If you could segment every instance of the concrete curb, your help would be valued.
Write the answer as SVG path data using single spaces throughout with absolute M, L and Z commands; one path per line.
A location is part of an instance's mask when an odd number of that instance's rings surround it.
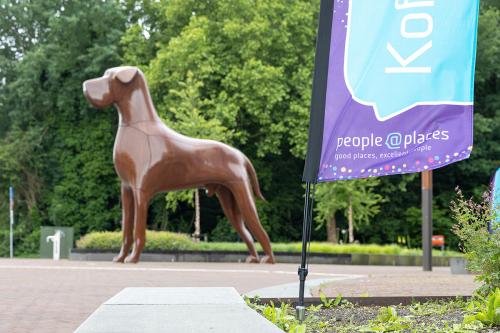
M 293 297 L 299 294 L 299 285 L 297 282 L 293 282 L 274 286 L 266 287 L 250 291 L 245 293 L 245 296 L 252 298 L 252 297 L 267 298 L 284 298 Z M 312 290 L 317 287 L 321 287 L 321 284 L 334 282 L 339 281 L 349 280 L 361 278 L 366 277 L 362 275 L 349 275 L 339 274 L 336 276 L 331 276 L 327 278 L 315 279 L 307 279 L 305 283 L 305 287 L 304 294 L 305 297 L 312 297 Z
M 309 263 L 314 264 L 353 265 L 372 265 L 395 266 L 422 266 L 422 256 L 416 256 L 380 255 L 364 254 L 335 254 L 311 253 L 309 256 Z M 157 252 L 144 252 L 141 257 L 141 261 L 160 262 L 245 262 L 248 252 L 224 251 L 159 251 Z M 111 261 L 118 252 L 118 250 L 71 249 L 70 260 L 83 261 Z M 300 253 L 275 252 L 275 256 L 278 263 L 289 263 L 300 264 Z M 437 267 L 442 266 L 449 266 L 450 259 L 456 257 L 433 257 L 433 265 Z
M 241 297 L 234 288 L 125 288 L 98 308 L 75 332 L 80 333 L 161 333 L 165 332 L 186 333 L 225 333 L 229 332 L 248 333 L 283 333 L 280 329 L 246 305 Z

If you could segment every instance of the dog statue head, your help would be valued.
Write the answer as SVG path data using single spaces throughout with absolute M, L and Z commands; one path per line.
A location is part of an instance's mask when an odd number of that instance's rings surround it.
M 110 106 L 117 102 L 124 94 L 131 93 L 127 91 L 133 89 L 133 82 L 137 76 L 142 76 L 141 72 L 138 68 L 129 66 L 125 66 L 107 69 L 102 77 L 85 81 L 83 84 L 83 88 L 84 94 L 88 101 L 96 108 L 105 108 Z

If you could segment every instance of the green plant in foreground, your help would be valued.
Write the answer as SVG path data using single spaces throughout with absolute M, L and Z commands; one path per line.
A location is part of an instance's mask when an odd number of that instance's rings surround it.
M 302 331 L 301 325 L 295 318 L 292 314 L 291 304 L 287 303 L 281 303 L 280 307 L 276 307 L 274 303 L 270 301 L 270 305 L 261 305 L 253 303 L 247 299 L 247 304 L 259 312 L 268 320 L 280 328 L 288 332 L 294 332 L 301 333 Z M 305 325 L 303 331 L 305 333 Z
M 259 313 L 275 325 L 286 332 L 291 333 L 305 333 L 314 328 L 327 328 L 327 323 L 319 321 L 317 316 L 309 315 L 304 322 L 298 321 L 295 316 L 293 307 L 288 303 L 281 303 L 280 307 L 276 307 L 274 303 L 266 304 L 260 304 L 260 301 L 258 297 L 252 299 L 245 297 L 245 301 L 248 306 Z M 318 311 L 323 306 L 321 305 L 316 307 Z M 308 311 L 314 312 L 309 306 Z
M 378 314 L 375 320 L 370 321 L 370 323 L 360 328 L 359 332 L 395 332 L 410 328 L 409 319 L 404 317 L 400 317 L 394 307 L 384 307 L 380 309 Z
M 424 303 L 415 303 L 409 306 L 402 307 L 402 310 L 406 309 L 412 314 L 408 316 L 399 316 L 396 307 L 381 307 L 376 318 L 365 324 L 353 322 L 354 319 L 338 321 L 334 318 L 325 319 L 325 315 L 328 311 L 324 305 L 312 306 L 307 308 L 308 315 L 303 323 L 295 319 L 293 308 L 290 304 L 281 304 L 280 308 L 272 304 L 261 304 L 258 298 L 251 299 L 244 298 L 248 305 L 284 331 L 290 333 L 323 333 L 327 332 L 344 333 L 365 332 L 378 333 L 474 333 L 481 332 L 484 328 L 499 325 L 491 323 L 491 318 L 495 319 L 498 314 L 498 303 L 500 291 L 496 291 L 494 297 L 491 295 L 483 299 L 479 294 L 475 299 L 470 301 L 460 298 L 449 301 L 432 301 Z M 458 312 L 462 314 L 465 310 L 475 314 L 466 317 L 460 324 L 453 319 L 447 320 L 447 315 Z M 338 302 L 339 308 L 351 308 L 359 306 L 348 302 Z M 330 300 L 325 297 L 326 302 L 333 306 L 338 297 L 334 300 Z
M 326 295 L 322 292 L 320 292 L 320 299 L 322 303 L 323 307 L 328 309 L 332 307 L 335 307 L 340 305 L 342 301 L 342 296 L 340 293 L 336 298 L 332 299 L 328 299 Z
M 495 292 L 491 292 L 485 300 L 479 306 L 479 311 L 473 315 L 469 315 L 464 318 L 464 323 L 467 324 L 472 323 L 478 321 L 487 326 L 493 327 L 494 326 L 500 326 L 500 288 L 496 288 Z
M 443 315 L 453 310 L 464 310 L 468 304 L 465 299 L 458 297 L 452 301 L 431 301 L 423 303 L 414 303 L 409 306 L 409 312 L 414 316 L 422 316 Z
M 288 333 L 306 333 L 307 326 L 306 325 L 306 324 L 293 323 L 288 331 Z
M 500 223 L 494 223 L 498 214 L 498 207 L 493 207 L 490 193 L 485 192 L 481 202 L 477 203 L 470 199 L 466 200 L 459 188 L 456 188 L 457 196 L 456 200 L 451 203 L 451 208 L 453 216 L 457 223 L 453 228 L 453 232 L 460 238 L 468 263 L 467 268 L 473 272 L 480 273 L 477 279 L 483 283 L 483 287 L 478 291 L 484 295 L 500 287 Z M 488 231 L 488 223 L 492 223 L 492 233 Z
M 305 309 L 309 312 L 313 312 L 312 313 L 320 311 L 323 307 L 323 304 L 316 305 L 316 306 L 312 304 L 312 305 L 309 306 Z

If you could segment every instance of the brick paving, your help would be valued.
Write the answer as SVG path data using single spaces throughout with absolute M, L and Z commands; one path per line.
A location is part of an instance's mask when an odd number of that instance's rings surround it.
M 470 296 L 474 290 L 480 285 L 474 281 L 474 276 L 470 275 L 451 275 L 449 268 L 434 268 L 434 272 L 424 272 L 420 269 L 403 269 L 395 271 L 389 270 L 374 271 L 361 278 L 353 280 L 344 280 L 332 283 L 325 283 L 311 291 L 313 296 L 319 296 L 320 291 L 330 296 L 341 294 L 345 296 L 358 297 L 391 296 Z
M 297 264 L 268 265 L 225 263 L 141 263 L 137 265 L 127 265 L 104 262 L 80 262 L 63 260 L 58 262 L 39 259 L 0 259 L 0 332 L 13 333 L 35 332 L 40 333 L 72 332 L 102 303 L 126 287 L 235 287 L 240 293 L 297 281 Z M 424 272 L 418 267 L 356 266 L 311 265 L 309 279 L 321 279 L 335 276 L 339 274 L 362 275 L 357 279 L 337 281 L 332 285 L 327 284 L 320 286 L 329 295 L 335 295 L 340 292 L 345 296 L 358 296 L 363 294 L 373 296 L 438 295 L 470 295 L 476 286 L 471 275 L 451 275 L 448 268 L 436 268 L 432 273 Z

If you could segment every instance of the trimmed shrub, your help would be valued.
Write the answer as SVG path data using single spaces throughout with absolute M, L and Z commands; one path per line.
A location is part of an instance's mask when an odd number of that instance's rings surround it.
M 204 242 L 196 243 L 192 241 L 188 235 L 177 233 L 158 231 L 147 231 L 145 250 L 165 251 L 170 250 L 222 251 L 240 251 L 247 252 L 247 246 L 242 242 Z M 360 244 L 335 244 L 323 242 L 312 242 L 309 250 L 313 253 L 346 254 L 356 253 L 361 254 L 410 255 L 422 255 L 421 249 L 409 249 L 394 245 Z M 116 250 L 120 249 L 122 236 L 120 232 L 93 232 L 84 236 L 76 242 L 76 247 L 82 249 L 98 249 L 107 250 L 112 249 Z M 295 242 L 293 243 L 272 243 L 274 252 L 301 253 L 301 242 Z M 433 254 L 439 256 L 460 256 L 460 253 L 451 251 L 439 251 L 435 250 Z M 256 244 L 257 251 L 262 251 L 260 244 Z
M 145 250 L 189 250 L 193 249 L 195 244 L 187 235 L 169 232 L 147 231 L 146 234 L 146 239 Z M 76 247 L 82 249 L 95 249 L 110 250 L 110 249 L 117 250 L 121 248 L 122 236 L 121 232 L 91 232 L 81 237 L 76 243 Z
M 76 247 L 83 249 L 101 249 L 105 250 L 110 249 L 120 249 L 121 245 L 122 239 L 121 233 L 117 232 L 91 232 L 81 237 L 80 239 L 76 241 Z
M 196 244 L 188 236 L 184 234 L 168 232 L 160 231 L 152 232 L 154 231 L 147 231 L 146 236 L 147 240 L 145 246 L 145 250 L 193 250 Z

